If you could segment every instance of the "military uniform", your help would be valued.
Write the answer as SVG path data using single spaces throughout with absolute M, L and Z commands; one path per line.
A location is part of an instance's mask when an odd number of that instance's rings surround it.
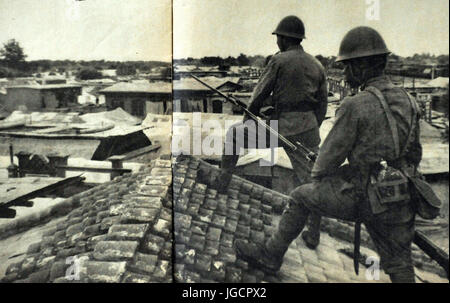
M 361 220 L 365 225 L 376 247 L 381 259 L 381 264 L 386 273 L 390 274 L 393 281 L 414 282 L 414 272 L 411 257 L 411 245 L 414 235 L 414 221 L 415 213 L 410 201 L 394 203 L 385 211 L 379 214 L 374 213 L 366 193 L 369 177 L 372 167 L 383 159 L 393 166 L 409 165 L 416 168 L 421 160 L 422 151 L 419 139 L 420 130 L 416 126 L 409 148 L 401 159 L 396 159 L 395 147 L 387 117 L 382 106 L 374 95 L 363 89 L 369 85 L 381 91 L 394 116 L 398 131 L 399 144 L 405 147 L 410 129 L 415 125 L 418 126 L 418 119 L 415 115 L 407 94 L 403 89 L 394 86 L 385 75 L 368 80 L 359 94 L 344 99 L 336 115 L 335 124 L 322 145 L 318 158 L 312 170 L 312 176 L 316 181 L 299 187 L 292 192 L 290 202 L 282 217 L 277 232 L 271 237 L 266 246 L 271 255 L 282 257 L 290 244 L 301 232 L 310 213 L 351 221 Z M 347 158 L 348 164 L 341 166 Z
M 275 109 L 271 120 L 278 120 L 278 132 L 290 140 L 298 140 L 311 149 L 317 150 L 320 142 L 319 127 L 325 117 L 327 106 L 327 85 L 324 70 L 320 62 L 310 55 L 304 52 L 300 45 L 289 48 L 283 52 L 274 55 L 265 69 L 253 93 L 248 110 L 257 115 L 261 108 L 268 105 L 268 100 Z M 235 151 L 233 155 L 226 155 L 227 150 L 236 151 L 240 148 L 257 147 L 255 130 L 246 128 L 241 122 L 230 128 L 226 136 L 224 152 L 222 159 L 222 169 L 230 173 L 234 170 L 239 156 Z M 309 173 L 305 172 L 303 164 L 299 164 L 290 155 L 291 151 L 287 149 L 286 151 L 291 160 L 293 167 L 302 183 L 309 179 Z M 240 132 L 246 135 L 242 143 L 237 142 L 235 135 Z M 270 142 L 269 134 L 267 133 L 266 143 Z

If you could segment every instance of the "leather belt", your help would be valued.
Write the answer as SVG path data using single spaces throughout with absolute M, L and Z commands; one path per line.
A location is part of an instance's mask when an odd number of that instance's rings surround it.
M 315 109 L 315 104 L 308 103 L 306 102 L 301 102 L 303 103 L 293 104 L 278 104 L 278 111 L 281 112 L 303 112 L 314 111 Z

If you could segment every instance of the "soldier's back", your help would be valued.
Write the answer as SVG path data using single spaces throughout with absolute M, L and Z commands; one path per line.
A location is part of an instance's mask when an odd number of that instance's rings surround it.
M 350 112 L 349 118 L 353 119 L 357 119 L 358 131 L 357 138 L 349 160 L 360 164 L 377 162 L 381 159 L 395 159 L 395 149 L 394 142 L 386 114 L 378 98 L 370 92 L 365 90 L 352 97 L 345 98 L 341 106 Z M 397 126 L 400 146 L 404 146 L 413 123 L 415 122 L 411 105 L 406 92 L 401 88 L 394 86 L 387 77 L 383 76 L 368 82 L 368 86 L 372 86 L 380 90 L 393 114 Z

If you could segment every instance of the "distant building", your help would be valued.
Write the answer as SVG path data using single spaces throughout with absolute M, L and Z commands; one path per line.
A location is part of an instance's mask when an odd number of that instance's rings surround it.
M 77 99 L 81 92 L 82 87 L 79 85 L 57 84 L 51 84 L 49 85 L 22 85 L 6 87 L 6 94 L 0 94 L 0 105 L 7 111 L 11 112 L 15 110 L 36 111 L 45 111 L 49 109 L 65 108 L 78 105 Z
M 39 84 L 43 85 L 58 84 L 65 84 L 67 83 L 67 79 L 63 76 L 59 76 L 55 75 L 53 76 L 46 76 L 42 78 L 36 78 L 36 82 Z
M 220 70 L 218 66 L 213 67 L 209 67 L 201 66 L 200 67 L 188 65 L 184 66 L 183 65 L 179 65 L 174 67 L 174 79 L 177 80 L 181 80 L 179 79 L 190 77 L 191 74 L 200 77 L 214 76 L 215 77 L 225 77 L 228 75 L 228 71 L 224 70 Z
M 103 69 L 105 70 L 101 70 L 102 75 L 105 77 L 113 77 L 117 76 L 116 69 Z
M 172 111 L 172 87 L 171 83 L 163 82 L 156 82 L 152 83 L 148 82 L 119 82 L 98 92 L 104 95 L 107 109 L 112 110 L 120 107 L 127 112 L 138 117 L 145 117 L 148 113 L 159 114 L 170 114 Z
M 194 79 L 185 78 L 187 79 L 177 80 L 173 81 L 174 101 L 174 112 L 192 112 L 215 113 L 234 114 L 237 110 L 231 102 L 224 103 L 223 97 L 219 96 L 213 91 Z M 237 78 L 228 78 L 206 77 L 202 77 L 201 80 L 224 93 L 231 95 L 242 88 L 241 84 L 236 83 L 240 80 Z

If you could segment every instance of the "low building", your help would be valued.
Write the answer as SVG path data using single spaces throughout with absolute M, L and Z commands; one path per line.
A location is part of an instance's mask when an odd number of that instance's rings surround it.
M 173 81 L 174 103 L 174 112 L 193 112 L 234 114 L 239 111 L 231 102 L 224 103 L 223 98 L 207 87 L 194 79 L 187 78 L 185 79 Z M 242 88 L 242 85 L 238 84 L 239 78 L 202 77 L 201 80 L 213 87 L 228 95 L 233 95 Z
M 174 79 L 177 80 L 181 80 L 179 79 L 190 77 L 191 73 L 192 74 L 199 77 L 213 76 L 214 77 L 225 77 L 228 75 L 228 71 L 219 69 L 218 65 L 213 67 L 205 66 L 198 66 L 200 67 L 187 65 L 185 66 L 175 66 L 174 69 Z
M 81 93 L 82 88 L 80 85 L 58 84 L 51 84 L 47 85 L 22 85 L 6 87 L 6 94 L 0 94 L 0 105 L 7 111 L 11 112 L 15 110 L 32 111 L 45 111 L 49 109 L 67 108 L 78 105 L 77 100 L 78 97 Z
M 171 83 L 163 82 L 157 82 L 153 83 L 147 82 L 119 82 L 98 92 L 104 95 L 107 109 L 112 110 L 119 107 L 131 114 L 135 116 L 144 118 L 148 113 L 159 114 L 170 114 L 172 111 L 172 87 Z
M 0 127 L 0 157 L 9 155 L 9 144 L 13 145 L 15 152 L 23 151 L 33 154 L 45 155 L 55 152 L 77 158 L 82 158 L 90 160 L 103 160 L 115 155 L 119 155 L 145 147 L 150 146 L 151 142 L 143 132 L 139 119 L 131 116 L 122 110 L 118 110 L 96 113 L 91 113 L 83 115 L 76 113 L 35 112 L 30 114 L 24 114 L 20 112 L 13 112 L 0 126 L 5 125 L 10 127 Z

